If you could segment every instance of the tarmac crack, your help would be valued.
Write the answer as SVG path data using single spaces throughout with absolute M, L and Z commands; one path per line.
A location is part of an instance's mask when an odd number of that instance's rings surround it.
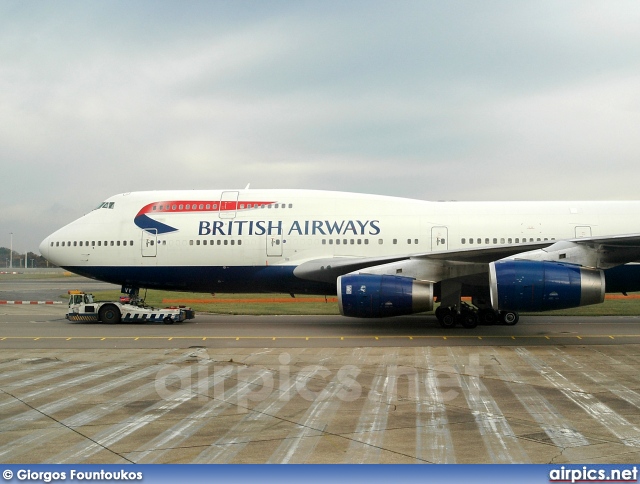
M 17 401 L 46 418 L 65 428 L 70 431 L 102 448 L 108 452 L 117 456 L 133 464 L 134 462 L 122 455 L 103 445 L 99 442 L 84 434 L 76 429 L 65 424 L 51 415 L 48 414 L 35 407 L 24 400 L 0 387 L 1 392 Z

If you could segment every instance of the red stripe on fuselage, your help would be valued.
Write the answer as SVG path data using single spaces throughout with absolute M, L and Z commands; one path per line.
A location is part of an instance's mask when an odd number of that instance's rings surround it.
M 181 201 L 172 201 L 154 202 L 145 206 L 138 212 L 137 216 L 146 214 L 163 213 L 189 213 L 218 212 L 254 209 L 276 203 L 272 201 L 198 201 L 200 200 L 192 201 L 185 200 Z

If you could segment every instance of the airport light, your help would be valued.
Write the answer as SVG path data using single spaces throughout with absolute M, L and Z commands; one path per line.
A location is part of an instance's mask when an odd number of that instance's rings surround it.
M 10 245 L 9 266 L 10 269 L 13 268 L 13 263 L 12 265 L 13 259 L 13 248 L 12 250 L 13 242 L 13 234 L 11 231 L 10 236 Z

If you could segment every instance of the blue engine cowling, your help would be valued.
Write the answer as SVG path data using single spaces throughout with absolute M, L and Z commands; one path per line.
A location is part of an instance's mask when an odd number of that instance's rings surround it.
M 350 274 L 338 277 L 337 284 L 340 313 L 345 316 L 367 318 L 398 316 L 433 310 L 433 283 L 418 281 L 412 278 L 390 275 Z
M 550 261 L 504 260 L 490 263 L 490 290 L 492 307 L 496 310 L 523 311 L 542 311 L 569 308 L 604 302 L 605 282 L 603 271 Z

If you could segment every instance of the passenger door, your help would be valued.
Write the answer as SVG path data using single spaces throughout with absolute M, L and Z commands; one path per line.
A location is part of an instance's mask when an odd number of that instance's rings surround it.
M 157 253 L 157 229 L 153 228 L 142 230 L 142 238 L 141 249 L 143 257 L 156 257 Z
M 448 250 L 448 228 L 444 226 L 433 226 L 431 232 L 431 250 L 435 252 L 438 251 L 444 251 Z
M 219 213 L 219 217 L 222 219 L 233 219 L 236 217 L 236 213 L 238 201 L 239 191 L 224 191 L 221 195 Z

